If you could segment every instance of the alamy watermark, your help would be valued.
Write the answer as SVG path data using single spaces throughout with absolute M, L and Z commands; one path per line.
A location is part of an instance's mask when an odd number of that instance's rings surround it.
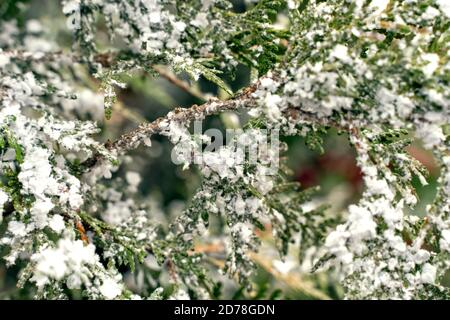
M 171 158 L 173 163 L 178 165 L 195 164 L 203 167 L 206 166 L 212 168 L 249 166 L 254 165 L 264 166 L 265 170 L 260 174 L 270 175 L 274 175 L 278 172 L 280 147 L 279 130 L 273 129 L 269 130 L 263 129 L 225 129 L 225 137 L 223 131 L 215 128 L 211 128 L 203 132 L 202 122 L 197 120 L 194 123 L 193 133 L 190 140 L 185 141 L 181 140 L 175 146 L 172 151 Z

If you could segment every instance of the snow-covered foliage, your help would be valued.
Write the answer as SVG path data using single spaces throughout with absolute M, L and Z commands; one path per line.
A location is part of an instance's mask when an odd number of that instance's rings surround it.
M 71 49 L 57 42 L 37 19 L 19 23 L 14 19 L 0 21 L 0 243 L 8 266 L 20 265 L 18 285 L 33 298 L 141 299 L 124 284 L 123 268 L 134 270 L 140 263 L 166 269 L 176 288 L 170 299 L 215 298 L 218 286 L 205 253 L 196 246 L 201 241 L 220 242 L 225 261 L 214 265 L 249 290 L 255 269 L 253 255 L 261 249 L 260 232 L 271 232 L 281 256 L 287 254 L 290 244 L 298 240 L 302 259 L 311 260 L 311 271 L 326 270 L 337 275 L 347 298 L 424 299 L 449 297 L 449 291 L 439 283 L 450 264 L 450 83 L 450 8 L 445 0 L 411 0 L 247 1 L 247 10 L 237 14 L 229 0 L 63 0 L 60 7 L 68 22 L 61 28 L 74 34 Z M 310 147 L 321 149 L 321 136 L 330 126 L 348 134 L 366 185 L 359 203 L 350 205 L 340 222 L 326 214 L 326 206 L 308 206 L 314 190 L 301 191 L 289 178 L 289 173 L 279 156 L 287 151 L 284 143 L 278 144 L 278 134 L 304 136 Z M 153 122 L 143 124 L 113 142 L 101 143 L 97 138 L 104 112 L 108 120 L 116 105 L 116 89 L 126 87 L 128 80 L 140 72 L 157 74 L 161 64 L 177 74 L 187 73 L 195 83 L 201 76 L 219 86 L 227 95 L 227 99 L 210 98 L 202 105 L 176 109 Z M 183 211 L 166 226 L 160 225 L 158 209 L 136 193 L 142 178 L 137 172 L 116 173 L 127 159 L 127 153 L 142 143 L 152 149 L 152 135 L 164 135 L 172 142 L 182 168 L 197 167 L 203 178 L 199 189 Z M 417 202 L 412 177 L 427 185 L 427 170 L 404 150 L 415 136 L 432 152 L 440 166 L 439 186 L 434 202 L 426 208 L 425 219 L 406 214 Z M 210 152 L 202 150 L 209 137 L 191 133 L 190 125 L 210 115 L 246 109 L 250 119 L 228 144 Z M 240 63 L 252 68 L 253 84 L 234 94 L 220 74 L 232 75 Z M 155 290 L 141 297 L 155 299 L 164 297 L 158 282 Z M 220 232 L 208 225 L 213 215 L 223 222 Z M 270 143 L 277 148 L 251 148 Z M 109 37 L 99 36 L 99 26 Z

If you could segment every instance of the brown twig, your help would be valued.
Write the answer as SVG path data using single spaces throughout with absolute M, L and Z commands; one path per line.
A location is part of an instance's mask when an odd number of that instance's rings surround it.
M 140 125 L 134 130 L 121 136 L 118 140 L 108 145 L 107 148 L 111 151 L 118 153 L 124 152 L 135 148 L 139 141 L 143 137 L 147 137 L 153 134 L 157 134 L 166 130 L 166 121 L 190 122 L 198 119 L 202 119 L 207 116 L 220 113 L 229 110 L 236 110 L 244 106 L 248 108 L 254 106 L 256 101 L 251 95 L 257 89 L 257 84 L 254 84 L 233 98 L 225 101 L 223 101 L 216 99 L 211 99 L 201 105 L 194 105 L 188 108 L 177 108 L 164 117 L 161 117 L 150 123 L 144 123 Z
M 191 95 L 202 101 L 208 101 L 208 97 L 207 97 L 201 92 L 197 89 L 191 86 L 186 82 L 180 79 L 172 72 L 167 68 L 163 66 L 159 65 L 154 65 L 153 68 L 159 75 L 167 80 L 171 83 L 190 94 Z
M 76 229 L 79 231 L 81 239 L 85 245 L 89 244 L 89 240 L 86 233 L 85 229 L 81 221 L 77 220 L 75 222 Z
M 315 288 L 311 282 L 306 280 L 298 274 L 289 273 L 285 274 L 281 273 L 273 268 L 271 261 L 257 254 L 252 253 L 250 255 L 253 261 L 254 261 L 269 273 L 275 278 L 284 283 L 291 289 L 306 293 L 308 295 L 316 299 L 325 300 L 330 300 L 330 297 L 321 291 Z
M 316 299 L 325 300 L 330 300 L 329 296 L 314 287 L 312 283 L 297 273 L 291 273 L 283 274 L 276 270 L 272 265 L 272 260 L 266 258 L 258 254 L 250 252 L 249 257 L 274 277 L 285 284 L 291 289 L 303 292 Z M 215 253 L 223 253 L 225 249 L 224 244 L 215 243 L 213 244 L 197 244 L 194 249 L 195 252 L 208 254 Z M 223 267 L 225 263 L 221 260 L 215 259 L 209 257 L 210 262 L 219 267 Z

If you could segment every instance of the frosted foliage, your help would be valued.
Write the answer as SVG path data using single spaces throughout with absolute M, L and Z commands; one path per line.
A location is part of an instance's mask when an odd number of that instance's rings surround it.
M 72 47 L 66 48 L 39 18 L 17 24 L 15 17 L 0 20 L 0 224 L 0 243 L 7 267 L 20 266 L 17 285 L 32 298 L 64 299 L 78 297 L 94 299 L 162 299 L 216 298 L 213 294 L 219 280 L 251 291 L 259 255 L 267 251 L 269 241 L 279 253 L 272 266 L 283 276 L 300 269 L 291 256 L 284 260 L 294 245 L 299 246 L 301 264 L 310 266 L 301 273 L 321 272 L 337 279 L 344 292 L 343 297 L 351 299 L 434 299 L 450 297 L 448 289 L 440 283 L 450 264 L 450 138 L 449 40 L 450 6 L 447 1 L 345 0 L 315 1 L 245 1 L 245 12 L 236 13 L 230 0 L 161 0 L 63 0 L 59 28 L 73 37 Z M 315 189 L 302 190 L 291 180 L 282 157 L 288 145 L 279 142 L 278 136 L 303 136 L 310 147 L 322 149 L 322 137 L 330 126 L 348 135 L 365 187 L 360 199 L 333 218 L 324 206 L 316 205 Z M 173 110 L 154 122 L 145 122 L 111 142 L 99 137 L 113 112 L 126 112 L 115 91 L 125 89 L 135 76 L 162 75 L 205 102 L 201 105 Z M 174 161 L 184 170 L 194 167 L 202 179 L 198 191 L 172 215 L 165 215 L 156 200 L 144 199 L 139 189 L 146 184 L 144 173 L 128 167 L 133 161 L 127 153 L 142 143 L 153 151 L 152 135 L 166 136 L 173 146 Z M 420 218 L 406 213 L 418 204 L 413 178 L 427 185 L 427 170 L 405 150 L 413 138 L 433 153 L 440 170 L 436 197 Z M 239 127 L 241 118 L 229 112 L 248 112 L 248 122 L 236 132 L 229 144 L 208 151 L 202 148 L 211 138 L 191 131 L 191 123 L 224 112 L 224 124 Z M 234 94 L 221 74 L 232 74 L 240 63 L 251 68 L 251 84 Z M 220 88 L 220 99 L 204 95 L 191 85 L 202 77 Z M 141 270 L 158 270 L 162 277 L 151 278 Z M 191 76 L 188 83 L 175 78 L 181 74 Z M 209 256 L 209 247 L 219 248 L 218 254 Z M 135 294 L 145 281 L 151 286 Z M 277 148 L 253 148 L 267 143 Z M 324 297 L 311 288 L 312 297 Z M 128 271 L 135 272 L 136 278 L 131 281 Z

